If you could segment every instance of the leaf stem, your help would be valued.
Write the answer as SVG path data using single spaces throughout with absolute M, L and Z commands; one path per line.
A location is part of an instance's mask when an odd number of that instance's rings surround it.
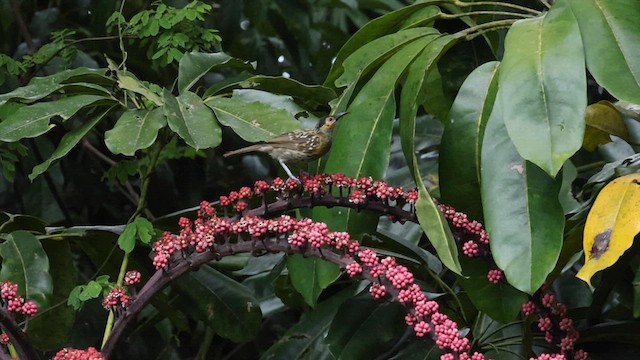
M 127 222 L 128 225 L 133 222 L 137 216 L 143 212 L 146 206 L 148 192 L 151 176 L 157 164 L 163 146 L 160 144 L 156 144 L 149 156 L 150 158 L 148 167 L 145 169 L 141 175 L 142 181 L 142 185 L 140 191 L 140 195 L 136 209 Z M 103 337 L 102 348 L 105 345 L 112 331 L 115 321 L 115 313 L 113 309 L 109 311 L 109 313 Z M 125 253 L 121 265 L 116 283 L 116 286 L 121 287 L 124 281 L 124 277 L 127 271 L 129 257 L 129 253 Z
M 468 41 L 487 32 L 496 30 L 502 28 L 510 27 L 513 23 L 517 21 L 516 19 L 507 19 L 503 20 L 499 20 L 490 22 L 475 26 L 459 32 L 454 35 L 460 37 L 464 37 Z
M 529 13 L 535 15 L 539 15 L 541 12 L 537 10 L 515 4 L 505 2 L 495 1 L 487 1 L 469 2 L 465 2 L 457 0 L 454 0 L 453 3 L 455 5 L 462 8 L 466 7 L 479 6 L 483 6 L 481 5 L 509 8 Z M 545 1 L 541 0 L 539 1 Z
M 551 8 L 551 4 L 548 1 L 544 0 L 539 0 L 545 7 L 550 8 Z
M 508 16 L 526 18 L 530 18 L 535 15 L 511 12 L 501 11 L 488 11 L 490 10 L 484 11 L 474 11 L 454 14 L 442 13 L 438 14 L 439 18 L 446 20 L 455 19 L 462 17 L 468 16 L 483 15 L 489 15 Z
M 605 165 L 607 163 L 604 161 L 599 161 L 595 162 L 576 167 L 576 172 L 581 173 L 592 170 L 601 168 L 601 167 Z
M 464 314 L 463 306 L 459 298 L 453 289 L 446 284 L 441 278 L 440 276 L 427 267 L 427 269 L 430 275 L 443 290 L 451 294 L 455 300 L 460 309 L 460 313 L 465 322 L 467 322 L 467 318 L 465 312 Z

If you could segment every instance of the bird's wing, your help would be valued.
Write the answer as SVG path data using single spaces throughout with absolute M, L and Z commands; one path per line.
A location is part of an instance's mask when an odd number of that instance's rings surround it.
M 282 148 L 290 149 L 295 150 L 304 150 L 304 141 L 300 141 L 302 135 L 306 132 L 302 131 L 292 131 L 294 132 L 289 132 L 278 136 L 268 141 L 267 143 Z

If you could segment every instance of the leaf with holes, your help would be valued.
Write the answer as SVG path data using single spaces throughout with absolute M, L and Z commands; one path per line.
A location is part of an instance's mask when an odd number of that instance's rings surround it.
M 159 130 L 167 124 L 162 108 L 156 108 L 150 111 L 141 109 L 133 110 L 129 110 L 123 113 L 116 123 L 113 129 L 105 132 L 105 142 L 110 151 L 116 154 L 123 154 L 133 156 L 137 150 L 144 149 L 150 146 L 155 142 Z
M 588 215 L 584 231 L 583 245 L 585 256 L 585 263 L 576 276 L 590 284 L 593 275 L 597 272 L 613 265 L 631 246 L 635 237 L 640 231 L 640 218 L 638 218 L 638 209 L 640 209 L 640 174 L 630 174 L 613 180 L 600 191 Z

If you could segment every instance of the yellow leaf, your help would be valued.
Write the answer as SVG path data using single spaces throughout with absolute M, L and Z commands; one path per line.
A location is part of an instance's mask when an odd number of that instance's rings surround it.
M 585 133 L 583 142 L 583 146 L 586 150 L 591 151 L 595 150 L 598 145 L 610 142 L 611 140 L 609 135 L 614 135 L 623 138 L 629 138 L 628 130 L 618 109 L 614 105 L 607 101 L 601 101 L 587 107 L 585 114 Z
M 614 264 L 633 243 L 634 238 L 640 231 L 640 217 L 637 213 L 640 209 L 640 174 L 636 173 L 620 177 L 607 184 L 599 193 L 588 215 L 584 231 L 583 244 L 585 255 L 585 263 L 576 276 L 590 284 L 590 280 L 595 273 Z

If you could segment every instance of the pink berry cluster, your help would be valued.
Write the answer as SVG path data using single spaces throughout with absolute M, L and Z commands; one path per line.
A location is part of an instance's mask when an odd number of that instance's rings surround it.
M 178 220 L 182 230 L 177 236 L 167 233 L 153 246 L 155 255 L 153 261 L 157 269 L 167 269 L 173 259 L 180 260 L 179 256 L 171 257 L 180 251 L 184 252 L 192 249 L 197 253 L 208 251 L 216 252 L 216 246 L 235 239 L 242 239 L 254 241 L 259 245 L 261 240 L 272 238 L 285 242 L 293 249 L 312 248 L 328 250 L 340 255 L 340 263 L 349 276 L 363 276 L 373 282 L 369 292 L 373 297 L 378 299 L 387 297 L 391 300 L 398 299 L 407 309 L 406 323 L 414 329 L 417 336 L 431 335 L 439 347 L 451 355 L 451 359 L 474 360 L 483 360 L 485 356 L 479 353 L 467 354 L 472 349 L 469 339 L 461 336 L 457 324 L 446 315 L 440 312 L 437 302 L 428 299 L 414 281 L 414 275 L 404 266 L 397 263 L 394 257 L 380 257 L 373 249 L 363 248 L 345 232 L 330 232 L 326 224 L 313 221 L 307 218 L 297 219 L 285 215 L 272 219 L 267 219 L 251 216 L 241 217 L 235 220 L 228 220 L 217 216 L 212 212 L 203 211 L 211 205 L 201 202 L 200 215 L 206 214 L 192 222 L 185 218 Z
M 123 308 L 127 308 L 132 298 L 129 296 L 124 288 L 119 286 L 114 286 L 110 291 L 107 296 L 104 297 L 102 304 L 104 308 L 108 310 L 115 309 L 119 307 Z
M 321 196 L 332 191 L 332 188 L 337 188 L 342 196 L 342 190 L 348 191 L 348 198 L 351 203 L 362 204 L 368 201 L 382 201 L 388 204 L 391 201 L 396 201 L 396 205 L 409 204 L 413 207 L 418 199 L 418 190 L 405 191 L 402 187 L 393 187 L 382 181 L 374 181 L 371 177 L 353 178 L 340 173 L 336 174 L 320 174 L 313 176 L 306 175 L 301 177 L 301 183 L 289 178 L 287 181 L 276 177 L 270 184 L 262 180 L 256 181 L 253 188 L 244 187 L 237 191 L 233 191 L 226 195 L 220 196 L 219 203 L 224 208 L 231 207 L 240 213 L 248 208 L 248 202 L 251 198 L 264 195 L 270 191 L 276 192 L 280 198 L 288 198 L 292 193 L 299 192 L 305 193 L 315 196 Z
M 77 349 L 67 348 L 61 350 L 56 353 L 52 360 L 104 360 L 102 354 L 93 347 L 89 347 L 88 349 L 84 350 Z
M 124 280 L 125 285 L 130 286 L 137 284 L 141 281 L 141 274 L 139 271 L 133 270 L 125 273 Z
M 579 333 L 574 326 L 572 319 L 567 317 L 567 309 L 565 305 L 557 301 L 555 294 L 548 290 L 543 288 L 539 293 L 539 301 L 530 301 L 522 305 L 522 311 L 525 316 L 537 315 L 538 319 L 537 325 L 539 330 L 545 334 L 545 341 L 560 348 L 560 354 L 543 354 L 536 358 L 532 358 L 529 360 L 564 360 L 569 359 L 582 360 L 586 360 L 588 356 L 586 352 L 580 349 L 575 349 L 574 346 L 579 337 Z
M 4 281 L 0 286 L 0 296 L 4 303 L 5 308 L 10 312 L 15 313 L 22 314 L 28 317 L 34 317 L 38 312 L 38 307 L 36 303 L 32 301 L 26 301 L 18 293 L 18 285 L 10 281 Z
M 418 337 L 430 336 L 445 353 L 440 360 L 485 360 L 484 354 L 472 351 L 469 339 L 462 337 L 456 323 L 439 311 L 438 303 L 427 298 L 415 282 L 413 274 L 392 257 L 380 257 L 373 249 L 363 248 L 345 232 L 330 232 L 326 224 L 314 222 L 309 219 L 296 219 L 286 215 L 268 219 L 248 214 L 257 214 L 250 208 L 253 198 L 262 197 L 265 214 L 267 213 L 266 195 L 273 191 L 279 200 L 305 195 L 318 199 L 328 194 L 333 194 L 332 189 L 338 189 L 341 197 L 345 196 L 350 204 L 371 207 L 375 204 L 400 208 L 409 203 L 412 212 L 418 199 L 418 192 L 414 190 L 407 191 L 367 177 L 356 179 L 341 174 L 304 176 L 301 182 L 276 178 L 270 183 L 261 180 L 256 181 L 253 188 L 245 187 L 220 197 L 219 204 L 224 211 L 225 216 L 218 216 L 214 205 L 205 201 L 201 202 L 197 217 L 194 221 L 184 218 L 179 219 L 180 231 L 177 235 L 166 232 L 153 246 L 153 263 L 156 269 L 168 270 L 172 262 L 180 261 L 192 253 L 201 253 L 209 251 L 217 255 L 216 246 L 232 244 L 239 240 L 252 241 L 255 245 L 262 244 L 262 250 L 268 250 L 265 241 L 286 242 L 289 249 L 323 249 L 339 256 L 333 260 L 342 266 L 349 277 L 362 276 L 371 281 L 370 294 L 377 299 L 396 300 L 405 305 L 407 311 L 405 322 L 412 327 Z M 530 360 L 561 360 L 570 359 L 585 360 L 587 355 L 584 351 L 572 349 L 579 335 L 566 315 L 566 307 L 556 301 L 551 292 L 540 305 L 550 315 L 539 322 L 540 330 L 544 332 L 548 341 L 561 348 L 562 354 L 545 354 Z M 464 254 L 470 257 L 484 257 L 492 262 L 488 234 L 480 222 L 469 220 L 467 215 L 440 203 L 439 208 L 455 230 Z M 495 285 L 504 279 L 504 273 L 497 267 L 488 271 L 487 279 Z M 525 316 L 540 311 L 540 307 L 532 302 L 522 305 Z M 234 217 L 226 216 L 229 209 L 245 215 Z M 558 328 L 565 336 L 555 335 Z M 406 217 L 414 222 L 416 218 Z
M 173 255 L 180 251 L 192 249 L 197 253 L 208 251 L 215 251 L 215 245 L 225 243 L 232 237 L 258 240 L 270 237 L 279 237 L 285 240 L 293 247 L 301 247 L 308 244 L 315 248 L 319 248 L 326 245 L 339 250 L 345 249 L 354 251 L 358 249 L 359 244 L 356 240 L 351 240 L 348 234 L 343 232 L 330 232 L 326 224 L 314 222 L 308 218 L 298 219 L 285 215 L 270 219 L 264 219 L 260 217 L 250 216 L 242 217 L 233 221 L 213 215 L 198 217 L 193 223 L 184 217 L 178 221 L 182 231 L 177 235 L 166 232 L 153 246 L 154 257 L 152 262 L 157 269 L 167 269 Z M 210 206 L 208 203 L 202 203 L 200 208 Z
M 465 255 L 469 257 L 481 257 L 490 258 L 489 240 L 489 235 L 481 223 L 475 220 L 469 220 L 466 214 L 457 211 L 449 205 L 439 204 L 438 206 L 445 217 L 453 227 L 465 235 L 465 240 L 462 245 L 462 250 Z M 491 283 L 496 284 L 500 282 L 504 277 L 504 273 L 497 267 L 488 271 L 487 278 Z
M 476 352 L 469 354 L 471 347 L 469 339 L 461 336 L 457 324 L 446 315 L 440 312 L 438 303 L 428 298 L 414 281 L 414 276 L 405 266 L 398 264 L 394 257 L 386 257 L 382 258 L 372 249 L 365 248 L 348 254 L 351 260 L 345 267 L 347 274 L 351 276 L 362 275 L 373 281 L 370 290 L 372 297 L 379 299 L 388 295 L 392 300 L 397 300 L 407 308 L 405 319 L 406 325 L 413 327 L 417 337 L 422 337 L 428 334 L 434 338 L 437 346 L 447 352 L 441 359 L 481 360 L 485 359 L 483 354 Z

